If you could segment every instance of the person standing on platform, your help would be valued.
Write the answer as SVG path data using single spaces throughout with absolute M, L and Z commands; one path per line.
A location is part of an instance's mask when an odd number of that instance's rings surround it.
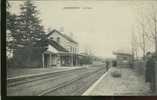
M 155 88 L 156 90 L 155 85 L 155 62 L 154 57 L 153 57 L 151 52 L 147 52 L 146 57 L 147 57 L 146 61 L 147 59 L 146 63 L 145 76 L 145 81 L 149 83 L 150 85 L 151 92 L 155 92 L 156 91 Z
M 115 60 L 112 61 L 112 66 L 115 67 L 117 66 L 117 61 Z
M 108 72 L 109 66 L 109 61 L 106 61 L 106 69 Z

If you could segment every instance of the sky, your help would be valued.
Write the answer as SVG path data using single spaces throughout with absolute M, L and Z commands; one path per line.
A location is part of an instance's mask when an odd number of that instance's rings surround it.
M 67 2 L 59 1 L 55 1 L 48 0 L 50 1 L 38 1 L 34 2 L 34 3 L 39 11 L 40 15 L 39 16 L 42 21 L 42 25 L 44 26 L 46 30 L 51 29 L 57 29 L 72 37 L 74 39 L 79 43 L 80 52 L 89 49 L 94 55 L 102 57 L 114 57 L 113 52 L 119 49 L 130 51 L 131 47 L 131 34 L 133 27 L 137 21 L 137 17 L 139 9 L 139 8 L 143 7 L 144 8 L 148 8 L 150 7 L 149 3 L 154 3 L 154 1 L 150 2 L 143 1 L 139 2 L 133 1 L 113 1 L 115 0 L 109 1 L 65 1 Z M 10 7 L 11 12 L 18 14 L 19 12 L 19 4 L 21 4 L 24 2 L 16 1 L 11 1 L 10 3 L 11 7 L 11 9 Z

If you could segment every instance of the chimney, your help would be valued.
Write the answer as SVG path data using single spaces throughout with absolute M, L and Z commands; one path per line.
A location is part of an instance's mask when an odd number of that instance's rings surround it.
M 64 27 L 60 27 L 60 32 L 63 32 L 64 34 Z

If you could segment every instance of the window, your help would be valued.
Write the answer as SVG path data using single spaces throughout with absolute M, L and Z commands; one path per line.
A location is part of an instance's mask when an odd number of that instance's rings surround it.
M 60 43 L 60 37 L 57 37 L 57 43 Z
M 73 48 L 73 54 L 75 52 L 74 49 L 76 48 Z
M 71 48 L 70 46 L 70 52 L 74 51 L 73 50 L 72 46 Z
M 123 57 L 123 60 L 127 60 L 127 57 Z
M 75 47 L 75 53 L 77 53 L 77 49 Z
M 71 48 L 69 46 L 68 49 L 69 53 L 71 50 Z
M 50 40 L 53 40 L 53 37 L 50 37 Z
M 77 53 L 77 48 L 75 48 L 75 52 Z

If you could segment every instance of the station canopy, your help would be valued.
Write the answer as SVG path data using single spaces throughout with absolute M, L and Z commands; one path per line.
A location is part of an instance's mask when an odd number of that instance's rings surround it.
M 118 49 L 112 53 L 115 55 L 130 55 L 131 57 L 132 53 L 130 50 L 123 49 Z

